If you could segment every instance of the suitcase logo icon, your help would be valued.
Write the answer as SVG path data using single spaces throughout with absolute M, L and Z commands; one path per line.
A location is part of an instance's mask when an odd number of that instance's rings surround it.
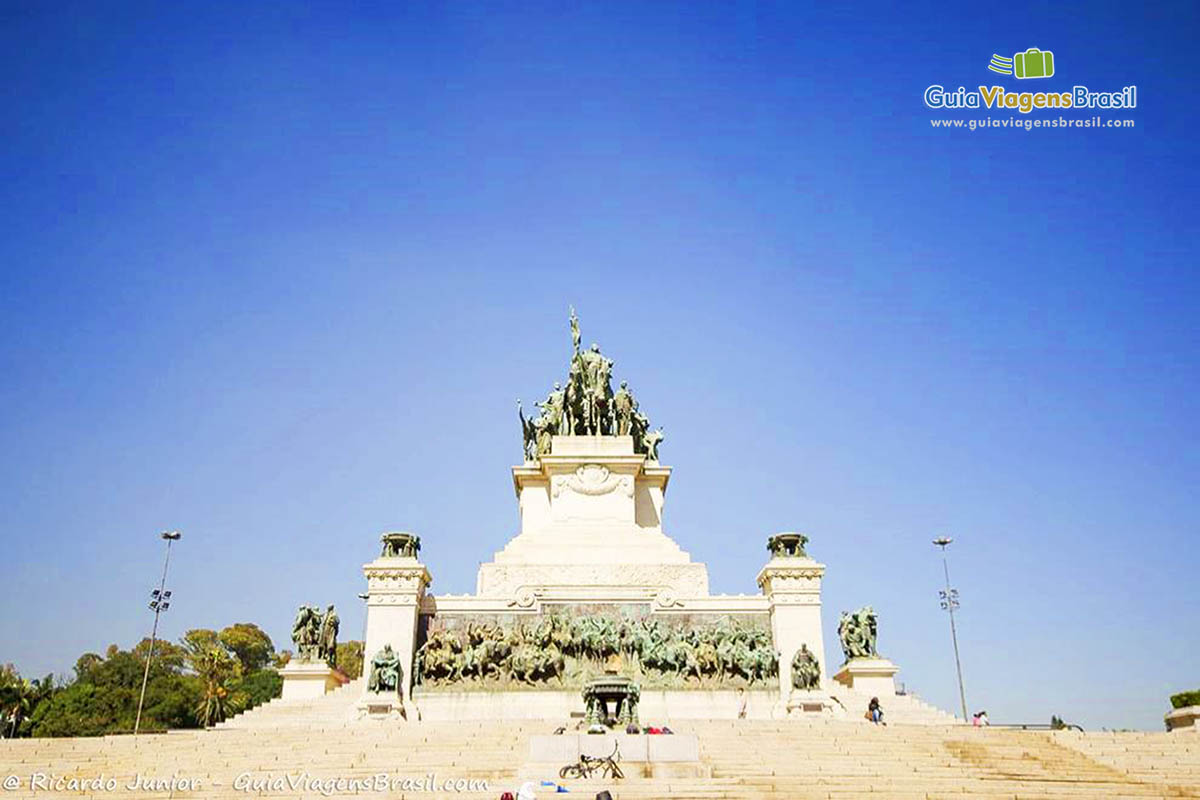
M 1055 75 L 1054 58 L 1052 51 L 1044 51 L 1037 48 L 1030 48 L 1025 51 L 1017 53 L 1011 58 L 993 54 L 987 69 L 1000 74 L 1013 75 L 1019 79 L 1046 78 Z

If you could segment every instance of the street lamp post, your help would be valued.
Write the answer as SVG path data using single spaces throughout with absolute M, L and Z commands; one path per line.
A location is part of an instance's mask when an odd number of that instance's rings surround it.
M 362 666 L 359 678 L 368 674 L 368 668 L 366 646 L 366 641 L 368 625 L 367 614 L 370 612 L 368 607 L 369 597 L 369 593 L 358 593 L 358 598 L 364 602 L 364 616 L 362 642 Z
M 165 582 L 169 563 L 171 544 L 181 538 L 182 534 L 178 531 L 164 531 L 159 536 L 166 541 L 166 552 L 163 571 L 159 587 L 151 592 L 152 599 L 148 606 L 155 612 L 151 640 L 146 662 L 133 733 L 137 735 L 139 731 L 148 679 L 149 671 L 153 657 L 158 623 L 160 614 L 169 608 L 171 593 L 165 589 Z
M 959 606 L 958 591 L 951 587 L 948 574 L 948 565 L 946 553 L 946 548 L 953 540 L 948 537 L 939 537 L 932 542 L 941 548 L 946 589 L 939 591 L 940 603 L 941 608 L 947 611 L 949 615 L 962 713 L 964 722 L 968 719 L 967 707 L 958 646 L 954 613 Z

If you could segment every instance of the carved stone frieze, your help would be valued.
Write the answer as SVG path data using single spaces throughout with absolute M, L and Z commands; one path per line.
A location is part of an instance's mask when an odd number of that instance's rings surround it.
M 634 490 L 634 478 L 629 475 L 613 475 L 607 466 L 597 464 L 586 464 L 577 468 L 574 473 L 566 475 L 553 475 L 551 481 L 553 497 L 559 497 L 565 489 L 579 494 L 589 496 L 600 496 L 619 490 L 631 498 Z

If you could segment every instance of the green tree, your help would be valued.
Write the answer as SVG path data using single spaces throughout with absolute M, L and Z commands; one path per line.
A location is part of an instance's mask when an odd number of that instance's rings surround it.
M 55 687 L 53 675 L 47 675 L 40 679 L 29 680 L 21 677 L 12 664 L 0 666 L 0 737 L 28 736 L 30 728 L 29 720 L 36 708 L 53 694 Z
M 237 623 L 221 630 L 195 629 L 187 631 L 178 644 L 158 639 L 153 646 L 141 726 L 144 731 L 209 726 L 246 707 L 257 705 L 280 695 L 282 679 L 268 664 L 286 662 L 287 653 L 276 655 L 269 637 L 252 623 Z M 147 637 L 128 651 L 111 644 L 102 655 L 90 651 L 81 655 L 75 663 L 74 680 L 66 685 L 56 686 L 52 676 L 32 681 L 24 680 L 11 665 L 0 665 L 0 719 L 8 719 L 8 728 L 0 724 L 0 735 L 7 735 L 15 717 L 17 735 L 50 736 L 90 736 L 131 731 L 151 644 Z
M 282 687 L 282 677 L 275 671 L 271 669 L 263 669 L 245 676 L 236 684 L 236 698 L 242 709 L 249 709 L 280 696 Z
M 222 648 L 214 647 L 207 652 L 193 659 L 193 667 L 201 681 L 202 695 L 195 708 L 196 717 L 202 727 L 208 727 L 224 719 L 241 708 L 240 698 L 234 696 L 234 687 L 240 671 L 240 664 Z
M 89 652 L 83 654 L 77 660 L 74 669 L 77 681 L 88 681 L 90 675 L 93 670 L 103 663 L 104 658 L 96 653 Z
M 237 658 L 241 665 L 243 674 L 249 675 L 267 666 L 274 656 L 274 646 L 269 636 L 253 623 L 237 623 L 224 628 L 218 635 L 219 643 Z
M 363 673 L 364 647 L 363 642 L 354 640 L 343 642 L 338 642 L 336 651 L 337 655 L 336 660 L 338 667 L 346 677 L 353 679 L 360 677 Z
M 176 672 L 180 671 L 186 666 L 188 653 L 186 648 L 164 639 L 158 639 L 154 641 L 153 651 L 154 667 Z M 150 651 L 151 638 L 147 637 L 139 642 L 132 651 L 135 656 L 144 666 L 146 658 Z
M 173 673 L 165 673 L 151 679 L 148 683 L 141 725 L 141 729 L 146 731 L 194 728 L 198 726 L 194 711 L 202 696 L 202 684 L 200 678 L 196 676 Z
M 27 680 L 22 681 L 12 717 L 15 724 L 15 733 L 20 736 L 30 736 L 32 715 L 40 705 L 50 699 L 56 691 L 56 685 L 52 674 L 48 674 L 41 679 Z
M 137 696 L 133 689 L 111 685 L 99 686 L 88 683 L 75 683 L 57 693 L 47 702 L 40 705 L 34 712 L 32 718 L 32 734 L 36 737 L 59 736 L 96 736 L 117 731 L 132 729 Z
M 196 670 L 195 660 L 206 655 L 211 649 L 224 649 L 217 632 L 210 629 L 193 629 L 187 631 L 181 639 L 181 643 L 186 653 L 187 660 L 192 669 Z
M 35 736 L 81 736 L 125 732 L 132 730 L 149 643 L 146 638 L 132 652 L 110 647 L 103 658 L 93 653 L 85 653 L 76 663 L 76 681 L 65 688 L 51 689 L 52 695 L 39 702 L 22 731 Z M 149 674 L 142 723 L 143 730 L 197 727 L 193 711 L 201 695 L 199 678 L 182 674 L 183 649 L 168 642 L 157 642 Z

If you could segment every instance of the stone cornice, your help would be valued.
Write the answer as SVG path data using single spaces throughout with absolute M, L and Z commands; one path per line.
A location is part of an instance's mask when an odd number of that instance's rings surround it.
M 433 580 L 426 567 L 414 559 L 382 558 L 363 566 L 363 571 L 368 583 L 368 591 L 370 595 L 385 594 L 410 594 L 414 596 L 420 595 Z
M 645 482 L 666 491 L 672 468 L 655 461 L 649 461 L 644 454 L 632 453 L 607 453 L 603 452 L 587 453 L 544 454 L 536 461 L 512 467 L 513 486 L 518 495 L 525 482 L 549 482 L 554 477 L 574 473 L 582 467 L 601 466 L 615 474 L 633 476 L 638 483 Z
M 821 580 L 825 571 L 825 566 L 811 559 L 778 558 L 772 560 L 762 568 L 757 577 L 757 584 L 767 595 L 776 595 L 793 593 L 804 594 L 819 593 Z

